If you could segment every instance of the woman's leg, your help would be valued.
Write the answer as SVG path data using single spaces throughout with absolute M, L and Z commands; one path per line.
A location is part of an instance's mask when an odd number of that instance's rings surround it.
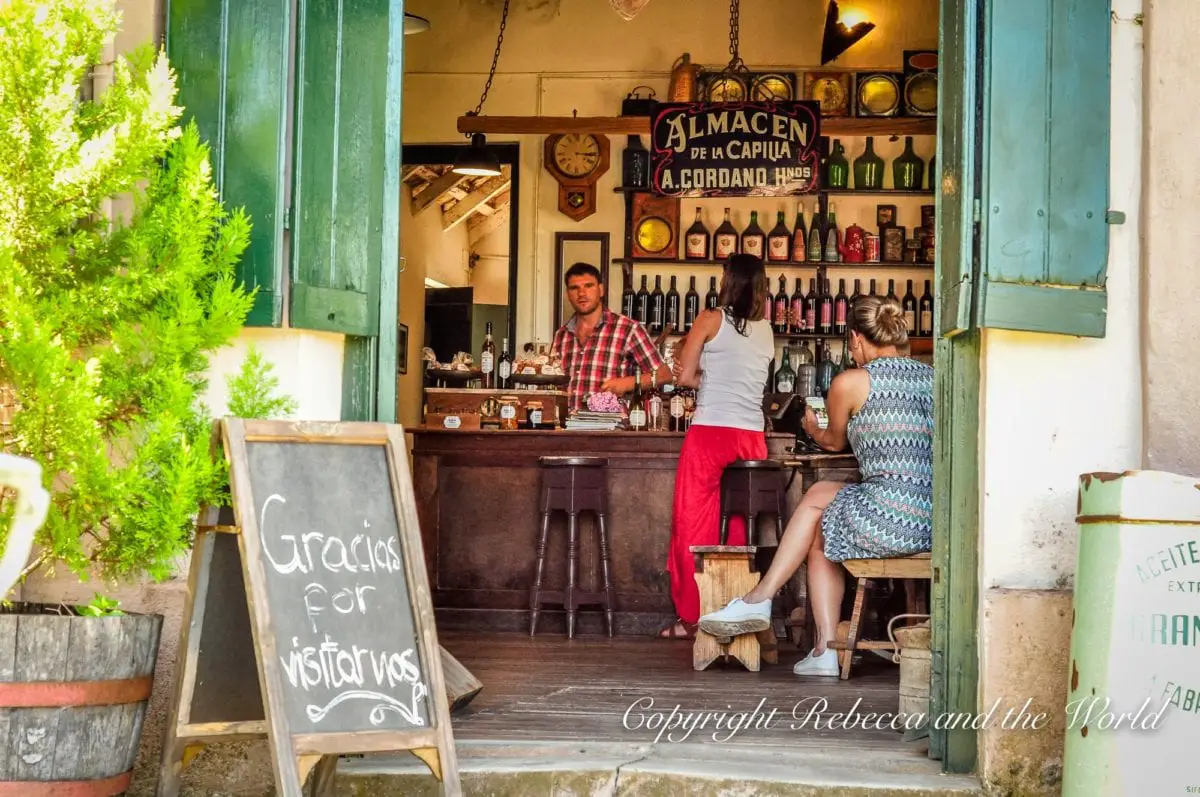
M 806 492 L 800 505 L 789 520 L 770 567 L 757 586 L 742 599 L 747 603 L 755 603 L 772 599 L 798 569 L 813 546 L 814 539 L 819 535 L 820 518 L 825 508 L 844 485 L 843 483 L 822 481 L 815 484 Z
M 827 643 L 836 639 L 836 631 L 840 618 L 845 585 L 844 571 L 840 564 L 830 561 L 825 555 L 823 534 L 818 530 L 808 555 L 807 582 L 808 586 L 808 598 L 811 603 L 815 623 L 813 656 L 820 655 L 825 651 Z

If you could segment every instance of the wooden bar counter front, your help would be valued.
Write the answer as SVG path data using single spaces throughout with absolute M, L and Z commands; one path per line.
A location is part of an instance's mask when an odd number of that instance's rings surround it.
M 684 433 L 632 432 L 453 430 L 417 427 L 413 429 L 413 477 L 427 565 L 439 627 L 469 630 L 528 630 L 529 590 L 533 577 L 539 519 L 539 456 L 593 456 L 607 459 L 608 529 L 617 614 L 616 634 L 649 634 L 673 613 L 666 562 L 671 527 L 674 480 Z M 849 453 L 794 456 L 786 451 L 795 440 L 791 434 L 768 434 L 769 457 L 791 464 L 797 470 L 788 493 L 788 513 L 794 510 L 807 487 L 821 479 L 848 481 L 857 479 L 856 459 Z M 561 589 L 567 581 L 566 518 L 556 513 L 551 527 L 542 588 Z M 580 516 L 578 586 L 589 590 L 600 583 L 599 546 L 591 514 Z M 604 633 L 603 612 L 582 606 L 577 621 L 578 633 Z M 564 613 L 547 606 L 542 609 L 538 634 L 560 633 L 565 627 Z M 759 545 L 774 545 L 773 520 L 760 522 Z

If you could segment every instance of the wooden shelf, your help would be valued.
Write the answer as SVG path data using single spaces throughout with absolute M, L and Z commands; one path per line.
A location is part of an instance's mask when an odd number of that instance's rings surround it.
M 754 195 L 740 196 L 682 197 L 688 199 L 726 200 L 730 199 L 743 200 L 774 200 L 791 196 L 801 198 L 823 194 L 831 196 L 891 197 L 923 197 L 934 198 L 935 192 L 931 190 L 901 190 L 891 189 L 869 190 L 845 189 L 821 189 L 811 194 L 800 194 L 779 196 L 775 195 L 761 196 Z M 652 193 L 652 188 L 645 188 L 618 186 L 613 188 L 613 192 L 625 194 Z
M 764 261 L 764 268 L 798 268 L 857 269 L 861 270 L 882 269 L 932 269 L 933 265 L 928 263 L 882 262 L 877 263 L 815 262 L 771 261 Z M 663 259 L 647 258 L 624 258 L 618 257 L 611 260 L 614 265 L 629 263 L 636 265 L 661 265 L 724 266 L 724 261 L 708 260 Z
M 559 133 L 588 133 L 618 135 L 647 135 L 651 132 L 649 116 L 583 117 L 520 116 L 483 116 L 459 116 L 457 122 L 458 132 L 465 134 L 481 133 L 488 134 L 525 134 L 548 135 Z M 825 117 L 820 122 L 820 135 L 830 137 L 930 135 L 937 135 L 937 117 L 899 117 L 881 118 Z

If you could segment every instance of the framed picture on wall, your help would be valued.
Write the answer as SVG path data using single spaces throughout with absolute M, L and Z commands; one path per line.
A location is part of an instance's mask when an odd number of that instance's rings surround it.
M 406 324 L 398 323 L 397 328 L 397 371 L 398 375 L 403 375 L 407 374 L 408 329 Z
M 566 272 L 573 264 L 580 262 L 587 263 L 594 266 L 600 271 L 602 282 L 605 286 L 605 305 L 611 300 L 614 287 L 609 284 L 609 247 L 610 235 L 606 232 L 557 232 L 555 236 L 555 308 L 554 329 L 556 330 L 573 315 L 574 311 L 568 300 L 563 280 Z M 614 289 L 620 292 L 620 286 Z

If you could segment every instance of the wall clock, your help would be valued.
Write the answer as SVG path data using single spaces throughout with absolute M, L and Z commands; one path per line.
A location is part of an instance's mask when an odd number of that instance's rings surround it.
M 558 211 L 578 222 L 596 211 L 596 181 L 608 170 L 610 149 L 608 136 L 593 134 L 567 133 L 550 135 L 546 138 L 544 152 L 544 165 L 559 184 Z

